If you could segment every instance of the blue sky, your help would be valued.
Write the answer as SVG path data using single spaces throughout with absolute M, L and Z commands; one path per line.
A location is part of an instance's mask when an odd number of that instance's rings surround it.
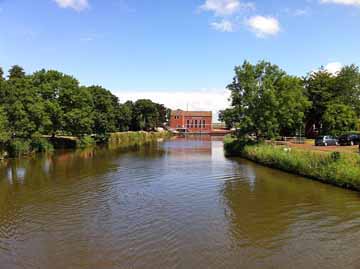
M 226 105 L 225 87 L 232 79 L 234 66 L 241 63 L 246 59 L 253 62 L 263 59 L 276 63 L 291 74 L 301 75 L 322 65 L 335 69 L 342 64 L 360 64 L 359 42 L 360 38 L 360 0 L 296 0 L 291 1 L 269 0 L 255 1 L 227 0 L 37 0 L 0 0 L 0 66 L 7 70 L 13 64 L 22 65 L 29 73 L 42 68 L 55 69 L 76 76 L 84 85 L 99 84 L 118 94 L 122 100 L 150 97 L 171 106 L 184 107 L 188 102 L 193 109 L 203 109 L 210 106 L 214 111 Z

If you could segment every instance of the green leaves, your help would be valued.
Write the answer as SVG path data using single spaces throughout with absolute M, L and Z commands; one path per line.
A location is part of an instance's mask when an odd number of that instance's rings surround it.
M 129 102 L 120 105 L 118 98 L 109 91 L 99 86 L 84 87 L 73 77 L 54 70 L 41 70 L 31 75 L 26 75 L 22 67 L 14 65 L 9 71 L 9 79 L 3 79 L 2 69 L 0 68 L 0 112 L 0 143 L 8 141 L 11 135 L 15 138 L 26 140 L 36 135 L 71 135 L 83 137 L 87 135 L 96 135 L 100 137 L 106 137 L 109 132 L 136 130 L 150 130 L 162 125 L 167 119 L 168 109 L 162 105 L 154 103 L 149 100 L 140 100 L 135 103 Z
M 235 67 L 235 71 L 236 75 L 228 88 L 231 92 L 232 108 L 221 113 L 221 119 L 229 125 L 238 126 L 240 135 L 255 135 L 259 138 L 273 138 L 279 135 L 295 134 L 296 130 L 302 123 L 306 109 L 308 108 L 310 104 L 303 92 L 301 80 L 295 77 L 289 76 L 277 66 L 268 62 L 262 61 L 255 65 L 253 65 L 245 61 L 243 65 Z

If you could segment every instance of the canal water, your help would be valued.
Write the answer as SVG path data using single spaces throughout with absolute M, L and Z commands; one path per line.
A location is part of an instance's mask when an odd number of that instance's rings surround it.
M 99 149 L 76 152 L 59 152 L 53 155 L 9 161 L 0 167 L 0 269 L 35 268 L 63 269 L 74 268 L 142 268 L 315 268 L 360 268 L 360 194 L 263 167 L 241 159 L 228 159 L 224 157 L 222 139 L 191 137 L 177 139 L 126 151 L 119 149 Z

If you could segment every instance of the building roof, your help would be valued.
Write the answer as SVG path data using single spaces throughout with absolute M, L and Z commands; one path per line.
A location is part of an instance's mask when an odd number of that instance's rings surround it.
M 181 115 L 185 116 L 200 117 L 212 117 L 212 111 L 190 111 L 176 110 L 172 110 L 171 113 L 171 115 Z

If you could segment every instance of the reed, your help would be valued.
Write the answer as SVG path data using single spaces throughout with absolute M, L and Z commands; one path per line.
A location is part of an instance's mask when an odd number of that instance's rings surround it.
M 290 148 L 263 143 L 254 145 L 242 145 L 233 138 L 226 138 L 224 144 L 224 146 L 227 156 L 239 156 L 273 168 L 276 168 L 288 172 L 307 177 L 330 184 L 360 191 L 360 156 L 354 153 L 324 152 Z M 229 152 L 230 148 L 237 144 L 236 152 L 233 147 Z

